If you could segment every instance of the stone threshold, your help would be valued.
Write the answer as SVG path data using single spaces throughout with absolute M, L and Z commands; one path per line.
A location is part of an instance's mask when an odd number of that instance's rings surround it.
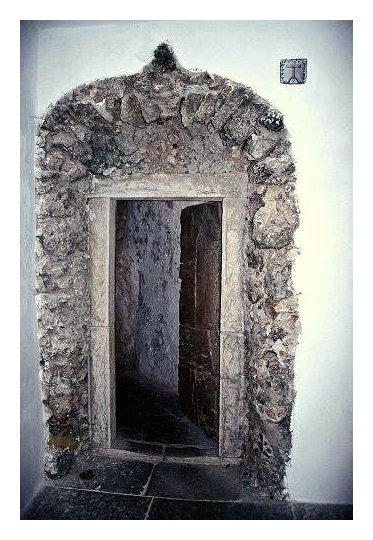
M 118 437 L 113 443 L 112 448 L 116 450 L 123 450 L 143 454 L 157 456 L 163 455 L 167 457 L 218 457 L 218 451 L 217 444 L 213 446 L 205 446 L 197 444 L 180 444 L 155 442 L 135 439 Z
M 153 463 L 174 463 L 198 465 L 242 465 L 242 458 L 232 457 L 208 456 L 168 456 L 164 451 L 159 455 L 154 455 L 115 448 L 110 448 L 108 449 L 100 449 L 95 451 L 94 454 L 98 456 L 103 456 L 132 461 L 143 461 Z

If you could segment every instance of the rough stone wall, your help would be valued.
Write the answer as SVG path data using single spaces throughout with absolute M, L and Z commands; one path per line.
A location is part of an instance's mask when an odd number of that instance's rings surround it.
M 138 74 L 96 81 L 79 87 L 63 97 L 48 112 L 40 127 L 38 141 L 38 166 L 36 182 L 37 206 L 37 238 L 36 255 L 38 324 L 42 367 L 43 400 L 46 422 L 46 472 L 50 475 L 63 474 L 70 466 L 74 453 L 89 445 L 88 401 L 89 329 L 88 216 L 86 200 L 93 182 L 118 170 L 125 174 L 199 172 L 217 173 L 247 171 L 250 188 L 245 249 L 247 254 L 245 331 L 247 338 L 247 414 L 249 431 L 245 439 L 248 482 L 269 496 L 280 497 L 284 491 L 284 474 L 291 444 L 290 422 L 293 399 L 293 364 L 299 326 L 296 296 L 291 285 L 291 270 L 294 254 L 293 233 L 298 224 L 298 211 L 294 189 L 295 176 L 288 135 L 281 115 L 251 89 L 215 75 L 188 71 L 179 66 L 167 49 L 161 47 L 153 61 Z
M 178 377 L 179 309 L 180 280 L 179 275 L 180 253 L 180 216 L 182 208 L 196 204 L 191 201 L 141 201 L 117 201 L 116 292 L 116 352 L 117 362 L 129 368 L 135 368 L 171 391 L 177 391 Z
M 137 266 L 137 262 L 132 251 L 128 249 L 128 206 L 132 203 L 122 200 L 118 200 L 116 207 L 116 228 L 115 267 L 115 348 L 116 364 L 118 367 L 122 366 L 128 369 L 136 369 L 138 364 L 135 351 L 135 341 L 137 322 L 137 318 L 139 295 L 139 275 Z

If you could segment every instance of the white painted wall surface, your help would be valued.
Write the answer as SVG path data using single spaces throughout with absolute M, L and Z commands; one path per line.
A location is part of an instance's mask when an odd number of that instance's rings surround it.
M 286 124 L 292 136 L 294 154 L 297 161 L 298 187 L 302 224 L 296 234 L 296 245 L 302 250 L 295 269 L 295 285 L 300 294 L 300 311 L 303 330 L 296 360 L 296 382 L 297 396 L 294 409 L 292 465 L 288 470 L 288 483 L 291 497 L 298 501 L 329 502 L 352 502 L 352 340 L 351 301 L 352 211 L 352 23 L 343 21 L 118 21 L 68 22 L 38 22 L 39 37 L 37 77 L 37 111 L 39 116 L 65 92 L 80 84 L 100 78 L 137 72 L 152 56 L 152 51 L 163 40 L 170 42 L 183 66 L 190 69 L 197 68 L 221 75 L 250 86 L 284 113 Z M 279 80 L 279 63 L 281 58 L 308 58 L 308 77 L 305 85 L 280 85 Z
M 21 263 L 20 274 L 21 279 L 20 298 L 20 394 L 21 398 L 20 417 L 21 466 L 20 477 L 21 513 L 27 507 L 42 481 L 43 471 L 43 435 L 41 395 L 39 377 L 39 358 L 36 335 L 35 287 L 34 264 L 35 222 L 34 187 L 34 170 L 33 166 L 35 150 L 36 117 L 36 73 L 37 33 L 35 27 L 26 23 L 22 26 L 21 33 L 21 146 L 21 158 L 20 169 L 21 173 L 20 192 L 20 259 Z

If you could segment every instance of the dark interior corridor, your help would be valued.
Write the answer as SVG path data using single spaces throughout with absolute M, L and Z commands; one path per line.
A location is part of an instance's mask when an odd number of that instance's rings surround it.
M 115 448 L 156 455 L 185 456 L 218 455 L 219 423 L 219 351 L 221 240 L 221 202 L 202 203 L 195 201 L 117 201 L 116 256 L 116 420 L 117 426 Z
M 218 449 L 217 442 L 208 437 L 204 432 L 186 417 L 180 406 L 177 392 L 167 392 L 160 386 L 147 379 L 136 371 L 122 370 L 117 376 L 117 438 L 115 447 L 132 451 L 160 455 L 163 451 L 170 456 L 192 456 L 217 455 Z

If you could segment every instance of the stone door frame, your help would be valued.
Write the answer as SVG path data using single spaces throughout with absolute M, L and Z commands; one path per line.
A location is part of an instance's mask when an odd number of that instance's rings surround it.
M 220 396 L 219 425 L 219 457 L 240 457 L 242 453 L 242 432 L 244 420 L 244 299 L 243 281 L 244 271 L 244 230 L 248 191 L 248 178 L 246 173 L 223 173 L 219 174 L 144 174 L 123 175 L 117 174 L 99 178 L 93 177 L 91 193 L 88 199 L 91 301 L 91 319 L 90 323 L 91 349 L 89 372 L 89 407 L 91 444 L 97 448 L 112 448 L 116 437 L 115 398 L 115 352 L 114 348 L 115 322 L 115 221 L 116 199 L 136 200 L 176 200 L 221 201 L 223 210 L 222 221 L 222 268 L 221 291 L 220 346 Z

